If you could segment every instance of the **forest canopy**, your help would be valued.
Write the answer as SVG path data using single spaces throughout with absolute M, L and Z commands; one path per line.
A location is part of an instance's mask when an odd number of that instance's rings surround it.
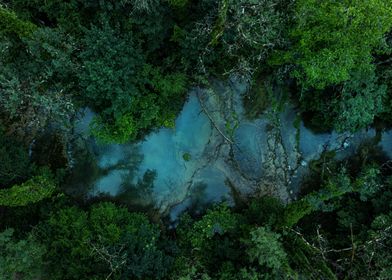
M 265 279 L 392 279 L 392 160 L 382 153 L 377 145 L 382 133 L 392 127 L 392 0 L 161 0 L 3 0 L 0 4 L 0 279 L 51 279 L 55 280 L 110 279 L 252 280 Z M 86 195 L 76 198 L 62 190 L 72 168 L 82 168 L 85 173 L 78 183 L 87 189 L 88 176 L 98 174 L 98 163 L 83 165 L 96 150 L 80 152 L 80 140 L 75 138 L 75 122 L 86 108 L 93 113 L 89 136 L 98 144 L 123 145 L 143 140 L 152 133 L 162 128 L 175 130 L 175 122 L 188 98 L 191 89 L 209 88 L 217 80 L 227 80 L 235 76 L 247 82 L 246 99 L 241 97 L 248 116 L 255 117 L 267 112 L 263 117 L 274 120 L 271 114 L 280 112 L 281 98 L 296 111 L 294 123 L 299 132 L 301 124 L 315 133 L 353 133 L 375 129 L 374 142 L 358 145 L 350 156 L 339 158 L 324 149 L 318 158 L 306 163 L 300 156 L 297 163 L 308 170 L 296 196 L 286 201 L 259 191 L 232 204 L 220 203 L 185 213 L 173 224 L 168 223 L 168 217 L 149 205 L 140 209 L 111 197 Z M 142 188 L 141 194 L 135 192 L 121 193 L 125 197 L 149 196 L 157 173 L 148 169 L 144 177 L 129 184 Z M 229 134 L 238 127 L 236 113 L 227 112 L 233 121 L 222 132 L 214 122 L 211 127 L 217 134 L 232 142 Z M 185 150 L 179 157 L 185 162 L 199 159 Z M 272 170 L 268 170 L 276 180 L 271 184 L 277 189 L 282 187 Z M 242 148 L 231 142 L 230 153 Z M 122 161 L 119 166 L 124 170 L 131 168 Z M 273 135 L 275 128 L 267 126 L 267 131 Z M 72 148 L 80 154 L 73 158 Z M 199 114 L 207 113 L 203 105 Z M 141 161 L 135 153 L 133 161 Z M 152 152 L 167 148 L 162 146 Z

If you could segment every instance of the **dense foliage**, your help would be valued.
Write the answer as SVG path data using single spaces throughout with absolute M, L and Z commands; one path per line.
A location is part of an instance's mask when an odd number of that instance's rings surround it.
M 8 225 L 19 228 L 24 226 L 4 220 L 0 237 L 0 246 L 5 246 L 0 258 L 3 275 L 28 279 L 41 275 L 44 279 L 267 279 L 389 279 L 391 275 L 391 255 L 388 249 L 392 241 L 392 210 L 390 202 L 392 191 L 392 175 L 390 167 L 378 165 L 379 158 L 370 159 L 361 152 L 355 157 L 340 162 L 330 159 L 320 165 L 315 163 L 301 198 L 285 206 L 273 197 L 253 198 L 246 207 L 230 208 L 224 204 L 213 207 L 202 216 L 194 217 L 184 214 L 175 230 L 166 230 L 151 222 L 142 214 L 129 212 L 126 208 L 107 202 L 96 203 L 82 209 L 65 196 L 58 196 L 47 202 L 38 215 L 38 223 L 25 232 L 18 231 L 17 238 L 12 235 L 13 231 Z M 7 215 L 17 215 L 17 208 L 13 208 Z M 319 173 L 327 166 L 328 172 Z
M 88 213 L 74 206 L 63 208 L 51 214 L 47 220 L 38 225 L 33 234 L 45 244 L 48 244 L 44 260 L 48 265 L 48 273 L 50 279 L 101 279 L 110 274 L 113 278 L 130 279 L 160 279 L 166 274 L 170 260 L 161 249 L 159 244 L 160 234 L 158 227 L 149 223 L 143 214 L 130 213 L 125 209 L 108 203 L 94 205 Z
M 319 89 L 350 80 L 353 72 L 367 72 L 374 69 L 372 53 L 378 49 L 379 52 L 384 51 L 384 34 L 390 31 L 392 24 L 392 3 L 388 1 L 337 1 L 329 0 L 321 2 L 314 0 L 296 0 L 295 15 L 297 22 L 291 33 L 296 42 L 291 54 L 296 64 L 301 67 L 301 70 L 295 71 L 294 75 L 299 78 L 302 85 L 306 87 L 314 87 Z
M 204 82 L 210 75 L 219 76 L 240 73 L 250 78 L 255 84 L 267 74 L 276 73 L 276 79 L 294 79 L 297 85 L 296 99 L 305 115 L 312 115 L 311 127 L 354 131 L 372 124 L 376 116 L 386 116 L 391 100 L 386 88 L 390 79 L 384 79 L 390 65 L 391 41 L 388 34 L 392 26 L 392 4 L 388 1 L 324 1 L 321 5 L 315 0 L 241 0 L 163 1 L 159 0 L 117 1 L 46 1 L 44 5 L 37 1 L 11 0 L 1 6 L 0 23 L 2 27 L 0 65 L 1 107 L 4 121 L 8 122 L 7 129 L 29 138 L 54 122 L 66 126 L 77 106 L 89 106 L 99 113 L 91 132 L 105 141 L 125 142 L 141 137 L 154 127 L 171 126 L 184 101 L 187 84 Z
M 372 147 L 362 147 L 354 157 L 337 161 L 332 155 L 311 163 L 309 176 L 298 199 L 286 205 L 272 197 L 256 195 L 245 203 L 231 208 L 225 204 L 212 206 L 201 214 L 184 213 L 175 228 L 169 227 L 156 215 L 136 212 L 112 201 L 79 201 L 61 193 L 58 187 L 64 177 L 74 120 L 81 108 L 89 107 L 97 114 L 89 130 L 100 141 L 122 143 L 141 139 L 155 128 L 171 127 L 185 100 L 189 86 L 205 86 L 211 78 L 224 79 L 233 74 L 245 76 L 251 86 L 248 95 L 255 115 L 269 106 L 264 85 L 269 84 L 271 95 L 277 85 L 289 90 L 289 98 L 301 115 L 306 125 L 317 131 L 353 132 L 373 126 L 380 131 L 392 125 L 392 1 L 383 0 L 107 0 L 3 0 L 0 4 L 0 279 L 177 279 L 255 280 L 262 279 L 392 279 L 392 163 Z M 138 196 L 148 196 L 155 174 L 150 170 L 139 184 L 146 190 Z M 184 153 L 184 161 L 190 160 L 190 154 Z M 137 196 L 129 191 L 122 196 Z

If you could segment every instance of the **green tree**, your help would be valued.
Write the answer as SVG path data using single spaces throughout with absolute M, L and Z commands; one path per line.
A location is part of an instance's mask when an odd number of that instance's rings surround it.
M 339 97 L 331 102 L 332 113 L 336 116 L 333 123 L 334 127 L 337 131 L 349 131 L 354 132 L 362 128 L 364 128 L 372 124 L 374 120 L 374 118 L 384 112 L 384 98 L 386 97 L 387 89 L 386 85 L 379 85 L 375 76 L 374 70 L 373 72 L 359 73 L 353 73 L 350 80 L 344 83 Z
M 231 71 L 249 75 L 255 73 L 261 68 L 272 51 L 279 48 L 283 47 L 286 43 L 287 38 L 286 33 L 286 18 L 289 10 L 286 5 L 284 14 L 280 12 L 282 1 L 278 0 L 228 0 L 227 3 L 226 19 L 221 28 L 222 29 L 219 41 L 221 43 L 223 50 L 228 56 L 225 60 L 234 60 L 235 64 Z M 212 40 L 216 40 L 213 36 Z
M 292 32 L 292 36 L 295 41 L 293 49 L 289 51 L 290 60 L 299 67 L 293 74 L 305 88 L 312 87 L 320 89 L 330 85 L 338 84 L 350 80 L 352 72 L 367 72 L 373 69 L 372 63 L 373 59 L 372 54 L 383 44 L 384 34 L 392 28 L 392 5 L 391 1 L 373 0 L 369 1 L 353 0 L 336 1 L 330 0 L 321 2 L 317 0 L 300 0 L 296 2 L 295 13 L 296 24 Z
M 174 41 L 179 43 L 182 56 L 182 61 L 187 60 L 191 71 L 195 72 L 195 68 L 200 75 L 229 75 L 234 73 L 251 76 L 263 67 L 267 58 L 271 51 L 285 45 L 287 37 L 285 31 L 286 27 L 285 16 L 281 11 L 283 1 L 277 0 L 238 0 L 222 0 L 218 1 L 204 1 L 197 6 L 200 10 L 195 13 L 200 17 L 183 27 L 175 26 Z
M 75 66 L 71 58 L 75 47 L 73 39 L 60 29 L 40 28 L 33 35 L 20 41 L 5 39 L 4 45 L 0 45 L 1 51 L 5 54 L 0 56 L 0 108 L 7 132 L 29 142 L 45 129 L 49 123 L 55 123 L 62 129 L 69 129 L 71 115 L 75 112 L 71 96 L 75 89 L 74 70 Z
M 390 251 L 386 249 L 392 245 L 392 213 L 388 213 L 376 217 L 372 223 L 368 233 L 368 239 L 365 243 L 363 253 L 361 253 L 359 261 L 362 262 L 362 267 L 364 269 L 359 271 L 360 274 L 365 272 L 368 278 L 389 279 L 392 275 L 392 255 Z M 365 268 L 363 266 L 367 266 L 367 269 Z
M 17 240 L 13 237 L 14 229 L 8 229 L 0 233 L 0 279 L 18 280 L 16 279 L 31 280 L 39 279 L 42 277 L 43 263 L 43 257 L 45 253 L 45 247 L 35 241 L 32 236 L 28 236 L 27 239 Z
M 117 207 L 113 204 L 109 203 L 103 203 L 95 206 L 91 209 L 89 220 L 93 239 L 91 239 L 92 244 L 96 243 L 95 248 L 105 245 L 110 247 L 108 249 L 119 253 L 123 259 L 123 263 L 119 266 L 117 274 L 120 274 L 125 279 L 133 278 L 134 279 L 160 279 L 164 277 L 167 271 L 170 260 L 159 247 L 160 232 L 157 226 L 150 223 L 144 215 L 135 213 L 129 213 L 125 208 Z M 96 250 L 98 260 L 100 257 L 99 252 Z
M 212 240 L 216 236 L 222 235 L 235 231 L 238 225 L 238 220 L 236 215 L 233 215 L 228 207 L 223 205 L 212 210 L 208 210 L 201 220 L 196 222 L 188 234 L 190 234 L 189 239 L 193 247 L 201 249 L 206 244 L 208 240 Z
M 118 207 L 111 203 L 101 203 L 94 205 L 88 213 L 75 207 L 65 208 L 50 215 L 49 219 L 39 225 L 35 232 L 37 236 L 48 249 L 45 259 L 48 265 L 50 279 L 102 279 L 113 277 L 117 279 L 160 279 L 164 277 L 170 263 L 170 258 L 165 255 L 159 244 L 160 232 L 157 226 L 151 224 L 143 214 L 130 213 L 124 208 Z
M 29 36 L 33 33 L 36 28 L 36 26 L 30 22 L 19 19 L 17 15 L 11 10 L 7 9 L 0 4 L 0 38 L 3 36 L 7 36 L 15 34 L 16 35 L 20 37 L 24 37 Z
M 280 240 L 280 235 L 264 227 L 258 227 L 250 232 L 250 239 L 245 241 L 248 247 L 247 252 L 250 262 L 255 262 L 261 267 L 265 267 L 271 271 L 274 275 L 285 274 L 287 273 L 282 273 L 288 266 L 287 256 L 285 252 L 282 244 Z
M 301 108 L 305 115 L 311 116 L 311 118 L 307 117 L 311 127 L 315 129 L 328 130 L 334 129 L 339 132 L 349 131 L 354 132 L 367 127 L 373 123 L 375 118 L 381 116 L 387 112 L 389 106 L 385 106 L 388 90 L 387 86 L 377 77 L 373 68 L 365 71 L 359 70 L 352 70 L 349 80 L 335 86 L 330 86 L 323 90 L 310 89 L 303 92 L 300 100 Z
M 44 171 L 41 175 L 37 175 L 33 177 L 25 182 L 19 185 L 15 185 L 10 188 L 0 189 L 0 206 L 16 207 L 17 206 L 25 206 L 29 204 L 38 202 L 44 199 L 50 197 L 54 193 L 56 189 L 56 185 L 52 176 L 48 171 Z
M 146 62 L 146 58 L 136 37 L 130 32 L 123 34 L 119 28 L 112 28 L 106 21 L 101 27 L 93 26 L 90 30 L 86 30 L 86 35 L 83 41 L 85 48 L 80 57 L 82 64 L 82 71 L 80 75 L 80 83 L 84 91 L 82 98 L 89 105 L 98 111 L 100 115 L 93 124 L 93 133 L 106 142 L 125 142 L 141 136 L 145 132 L 152 128 L 172 122 L 183 100 L 182 96 L 185 91 L 186 80 L 184 75 L 176 73 L 172 74 L 164 74 L 161 69 L 154 67 Z
M 48 278 L 53 279 L 86 279 L 87 275 L 93 276 L 89 279 L 94 279 L 94 271 L 99 270 L 98 265 L 95 270 L 91 266 L 96 265 L 91 258 L 89 245 L 90 233 L 87 222 L 87 214 L 75 207 L 71 207 L 62 209 L 54 213 L 44 222 L 37 227 L 34 232 L 37 238 L 47 249 L 44 260 L 48 265 Z
M 1 160 L 0 165 L 0 187 L 7 187 L 11 184 L 24 181 L 30 177 L 33 168 L 30 162 L 28 151 L 26 147 L 21 143 L 19 143 L 10 137 L 5 135 L 3 130 L 0 126 L 0 156 Z
M 241 230 L 243 223 L 240 215 L 232 212 L 227 206 L 223 204 L 208 210 L 206 214 L 202 216 L 200 220 L 194 221 L 187 215 L 183 216 L 179 225 L 176 231 L 178 236 L 178 243 L 181 254 L 177 257 L 174 271 L 171 275 L 183 275 L 184 279 L 188 277 L 198 277 L 208 279 L 208 277 L 218 277 L 219 273 L 224 270 L 226 265 L 234 265 L 239 262 L 243 251 L 237 249 L 241 246 L 240 242 Z
M 382 186 L 382 182 L 381 173 L 380 169 L 376 166 L 366 166 L 361 172 L 355 180 L 353 184 L 354 184 L 354 190 L 358 192 L 360 196 L 360 200 L 365 201 L 366 201 L 372 197 L 379 191 L 381 190 Z

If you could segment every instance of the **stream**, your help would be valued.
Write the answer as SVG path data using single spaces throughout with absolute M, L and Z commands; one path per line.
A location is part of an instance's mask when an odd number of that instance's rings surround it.
M 236 77 L 226 82 L 214 82 L 210 89 L 195 88 L 190 90 L 187 101 L 175 122 L 175 128 L 162 128 L 151 133 L 142 141 L 125 144 L 99 144 L 89 133 L 89 125 L 95 115 L 88 107 L 80 112 L 80 117 L 75 123 L 75 134 L 78 138 L 74 153 L 75 163 L 64 190 L 71 194 L 91 197 L 99 195 L 109 195 L 134 204 L 155 208 L 167 215 L 174 221 L 178 215 L 190 207 L 201 210 L 207 205 L 216 202 L 225 201 L 229 204 L 234 204 L 234 196 L 246 197 L 255 193 L 275 195 L 285 202 L 295 199 L 301 182 L 307 174 L 309 161 L 317 159 L 324 150 L 336 150 L 338 159 L 352 155 L 362 142 L 377 135 L 374 129 L 364 130 L 354 134 L 336 133 L 315 134 L 304 126 L 303 121 L 295 127 L 294 121 L 297 117 L 297 113 L 291 104 L 286 104 L 283 112 L 268 111 L 256 120 L 248 120 L 245 115 L 241 98 L 247 89 L 247 84 Z M 392 130 L 383 133 L 379 144 L 388 156 L 392 158 Z

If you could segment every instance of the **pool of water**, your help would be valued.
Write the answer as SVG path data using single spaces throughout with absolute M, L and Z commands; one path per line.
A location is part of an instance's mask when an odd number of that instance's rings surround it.
M 228 185 L 236 187 L 239 193 L 249 193 L 257 189 L 264 177 L 272 172 L 263 168 L 268 156 L 268 133 L 270 120 L 264 116 L 252 121 L 245 119 L 241 98 L 246 89 L 246 84 L 237 80 L 232 80 L 228 83 L 217 83 L 215 87 L 216 95 L 197 89 L 191 90 L 184 106 L 175 123 L 175 128 L 161 128 L 148 135 L 142 142 L 123 144 L 99 144 L 89 134 L 89 126 L 95 114 L 88 108 L 81 112 L 81 117 L 75 124 L 75 133 L 82 138 L 89 152 L 80 157 L 73 171 L 74 178 L 68 188 L 76 193 L 81 192 L 78 188 L 84 187 L 89 196 L 104 194 L 121 197 L 154 206 L 169 215 L 172 220 L 176 219 L 180 213 L 190 208 L 200 212 L 208 204 L 223 200 L 232 204 L 231 190 Z M 288 170 L 292 170 L 288 184 L 277 187 L 286 188 L 288 193 L 297 192 L 302 178 L 306 176 L 309 161 L 318 158 L 324 150 L 336 150 L 341 158 L 353 153 L 362 141 L 375 136 L 375 130 L 364 130 L 353 135 L 335 133 L 315 134 L 304 126 L 303 122 L 299 122 L 299 130 L 293 125 L 298 113 L 289 103 L 285 110 L 277 115 L 280 123 L 279 133 L 286 157 L 284 161 Z M 380 144 L 388 156 L 392 158 L 392 131 L 383 133 Z M 198 94 L 203 94 L 205 104 L 201 106 Z M 222 133 L 232 140 L 232 145 L 222 137 Z M 232 131 L 226 128 L 231 127 L 236 121 L 236 129 Z M 209 116 L 202 110 L 208 108 Z M 214 126 L 219 127 L 220 133 Z
M 201 113 L 201 108 L 194 91 L 189 97 L 175 123 L 175 129 L 163 128 L 152 133 L 139 143 L 119 144 L 101 144 L 92 139 L 89 140 L 89 144 L 92 148 L 98 166 L 101 172 L 93 183 L 93 195 L 103 193 L 115 195 L 124 190 L 124 185 L 131 185 L 135 188 L 147 171 L 155 171 L 156 175 L 152 190 L 155 203 L 159 205 L 176 203 L 183 200 L 193 185 L 202 183 L 206 185 L 206 200 L 220 200 L 222 194 L 226 192 L 225 177 L 216 170 L 206 168 L 207 162 L 204 154 L 212 133 L 212 126 L 205 114 Z M 90 110 L 86 110 L 84 116 L 76 123 L 76 131 L 80 134 L 86 136 L 88 131 L 88 123 L 91 122 L 94 114 Z

